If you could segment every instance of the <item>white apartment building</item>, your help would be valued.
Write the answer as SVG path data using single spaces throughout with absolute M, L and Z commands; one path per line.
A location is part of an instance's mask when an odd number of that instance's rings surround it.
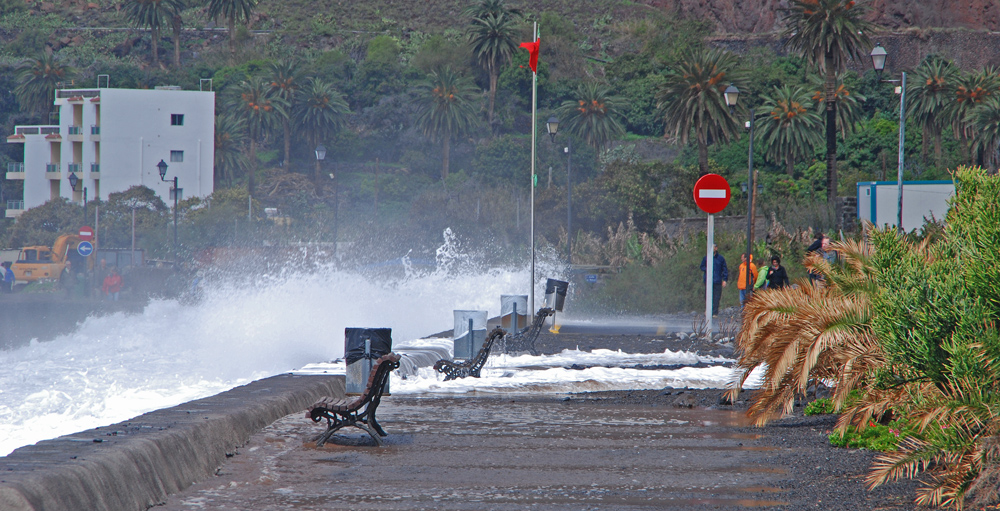
M 178 176 L 179 199 L 207 196 L 213 192 L 215 92 L 182 90 L 178 87 L 159 87 L 153 90 L 104 88 L 80 89 L 56 89 L 54 104 L 59 117 L 58 125 L 16 126 L 14 134 L 7 137 L 7 142 L 24 144 L 23 163 L 9 164 L 6 179 L 23 179 L 23 201 L 8 200 L 6 217 L 18 217 L 25 209 L 35 207 L 60 196 L 77 203 L 83 202 L 85 187 L 88 201 L 96 199 L 107 200 L 108 194 L 123 191 L 135 185 L 144 185 L 154 190 L 166 202 L 172 206 L 173 177 Z M 166 182 L 161 180 L 157 165 L 162 159 L 167 165 Z M 71 173 L 78 181 L 75 191 L 71 186 Z

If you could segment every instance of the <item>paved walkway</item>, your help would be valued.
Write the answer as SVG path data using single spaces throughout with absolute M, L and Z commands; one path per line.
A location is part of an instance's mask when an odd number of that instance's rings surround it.
M 873 509 L 858 479 L 867 466 L 868 456 L 840 449 L 840 455 L 854 457 L 845 472 L 842 462 L 808 475 L 825 475 L 825 485 L 843 493 L 843 504 L 817 505 L 827 496 L 788 482 L 799 478 L 797 461 L 813 466 L 815 454 L 773 444 L 761 431 L 737 427 L 737 412 L 627 404 L 614 400 L 550 397 L 499 397 L 421 398 L 391 396 L 379 408 L 380 422 L 389 434 L 385 448 L 375 448 L 360 430 L 350 429 L 322 449 L 310 442 L 323 428 L 298 414 L 287 416 L 255 435 L 220 471 L 218 476 L 172 496 L 156 511 L 204 510 L 314 510 L 325 509 L 377 510 L 460 509 L 476 510 L 689 509 L 743 509 L 750 508 Z M 816 445 L 829 450 L 822 431 L 807 427 L 804 433 L 817 438 Z M 878 509 L 908 509 L 880 504 Z

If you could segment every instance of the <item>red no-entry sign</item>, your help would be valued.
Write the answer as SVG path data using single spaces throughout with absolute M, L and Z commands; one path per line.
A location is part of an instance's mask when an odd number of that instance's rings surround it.
M 717 174 L 706 174 L 697 181 L 694 190 L 694 200 L 699 208 L 709 214 L 714 214 L 722 211 L 729 203 L 731 194 L 729 185 L 725 178 Z
M 88 226 L 82 226 L 79 231 L 79 236 L 82 241 L 91 241 L 94 235 L 94 231 L 92 227 Z

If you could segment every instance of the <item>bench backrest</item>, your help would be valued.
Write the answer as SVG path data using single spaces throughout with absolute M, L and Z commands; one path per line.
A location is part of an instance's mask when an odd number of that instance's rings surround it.
M 383 389 L 391 371 L 399 367 L 400 355 L 391 352 L 377 359 L 373 366 L 367 383 L 365 389 L 360 398 L 361 403 L 369 401 L 376 395 L 380 395 Z

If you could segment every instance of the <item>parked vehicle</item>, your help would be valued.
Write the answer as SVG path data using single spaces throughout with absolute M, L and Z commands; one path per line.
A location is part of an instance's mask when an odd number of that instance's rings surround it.
M 77 268 L 93 269 L 93 255 L 86 257 L 81 256 L 77 249 L 82 240 L 78 235 L 61 235 L 56 240 L 52 247 L 44 246 L 28 246 L 21 249 L 17 260 L 11 268 L 15 276 L 15 285 L 25 284 L 39 280 L 49 279 L 53 280 L 58 279 L 68 260 Z

